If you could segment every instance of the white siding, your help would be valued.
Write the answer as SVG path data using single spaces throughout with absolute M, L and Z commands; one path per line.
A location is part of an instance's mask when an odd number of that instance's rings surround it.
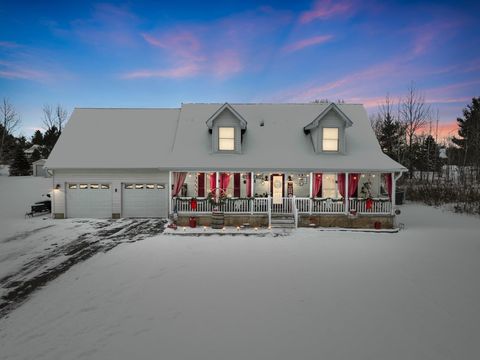
M 168 187 L 168 172 L 161 172 L 157 170 L 138 170 L 134 169 L 128 170 L 99 170 L 94 169 L 90 170 L 55 170 L 53 180 L 54 188 L 58 183 L 61 188 L 54 191 L 54 213 L 64 213 L 68 218 L 68 214 L 65 214 L 65 188 L 67 183 L 112 183 L 112 214 L 121 214 L 121 196 L 122 192 L 121 185 L 122 182 L 143 183 L 164 183 Z

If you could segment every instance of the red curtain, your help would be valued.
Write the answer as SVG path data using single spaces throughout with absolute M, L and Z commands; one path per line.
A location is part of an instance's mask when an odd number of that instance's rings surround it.
M 210 173 L 210 192 L 212 192 L 216 187 L 216 173 L 214 172 L 212 173 Z
M 320 173 L 316 173 L 314 174 L 313 191 L 313 197 L 317 197 L 319 192 L 321 188 L 322 182 L 322 174 Z
M 388 173 L 386 174 L 385 175 L 385 179 L 387 187 L 387 190 L 390 200 L 392 196 L 392 174 Z
M 337 176 L 337 184 L 338 190 L 343 199 L 344 197 L 345 199 L 345 174 L 343 173 L 339 173 Z
M 174 172 L 173 175 L 174 185 L 172 193 L 172 197 L 174 197 L 178 195 L 184 183 L 185 179 L 187 175 L 187 172 Z
M 348 193 L 349 197 L 352 197 L 355 193 L 358 187 L 359 179 L 359 174 L 357 173 L 350 173 L 349 176 Z
M 197 178 L 197 183 L 198 187 L 197 194 L 198 197 L 204 197 L 205 195 L 205 173 L 198 173 Z
M 251 172 L 247 173 L 246 186 L 246 191 L 247 197 L 252 197 L 251 184 L 252 179 L 251 176 Z
M 241 179 L 240 178 L 240 173 L 234 173 L 234 197 L 240 197 L 241 193 L 240 186 Z
M 220 188 L 224 191 L 227 189 L 230 181 L 230 174 L 226 173 L 221 173 L 220 176 Z

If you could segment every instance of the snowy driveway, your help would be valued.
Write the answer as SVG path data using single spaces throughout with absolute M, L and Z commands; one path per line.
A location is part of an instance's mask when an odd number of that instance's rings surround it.
M 164 228 L 165 221 L 160 219 L 134 219 L 104 220 L 84 219 L 56 221 L 45 219 L 32 223 L 37 225 L 30 230 L 21 232 L 0 240 L 0 318 L 6 315 L 21 304 L 31 294 L 38 289 L 68 270 L 74 265 L 89 258 L 99 252 L 105 252 L 122 243 L 133 242 L 161 233 Z

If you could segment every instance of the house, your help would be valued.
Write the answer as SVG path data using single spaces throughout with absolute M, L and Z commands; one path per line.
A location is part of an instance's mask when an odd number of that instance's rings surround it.
M 40 159 L 32 163 L 32 172 L 33 176 L 40 177 L 47 177 L 48 175 L 44 167 L 46 162 L 46 159 Z
M 36 144 L 32 145 L 32 146 L 25 150 L 24 151 L 25 156 L 29 159 L 32 157 L 34 151 L 37 150 L 41 153 L 44 146 Z
M 268 226 L 276 216 L 292 217 L 298 225 L 369 227 L 376 223 L 386 227 L 393 226 L 396 182 L 406 169 L 383 153 L 372 130 L 364 107 L 359 104 L 314 103 L 306 104 L 226 104 L 186 104 L 174 109 L 118 109 L 76 108 L 45 165 L 53 176 L 53 213 L 55 218 L 76 217 L 116 218 L 123 217 L 166 217 L 175 213 L 180 225 L 187 224 L 190 217 L 195 216 L 200 225 L 211 225 L 213 209 L 223 211 L 226 225 L 237 225 Z

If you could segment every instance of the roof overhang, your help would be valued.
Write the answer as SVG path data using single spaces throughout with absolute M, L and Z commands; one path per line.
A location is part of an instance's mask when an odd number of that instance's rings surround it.
M 334 103 L 330 103 L 313 121 L 304 127 L 304 133 L 307 134 L 313 129 L 317 127 L 322 119 L 331 111 L 333 111 L 339 115 L 341 119 L 345 122 L 345 127 L 349 127 L 353 125 L 353 123 L 349 117 Z
M 206 122 L 207 125 L 210 131 L 212 129 L 214 120 L 220 116 L 224 111 L 228 110 L 239 120 L 241 128 L 243 132 L 247 129 L 247 122 L 230 104 L 226 103 L 224 103 Z

